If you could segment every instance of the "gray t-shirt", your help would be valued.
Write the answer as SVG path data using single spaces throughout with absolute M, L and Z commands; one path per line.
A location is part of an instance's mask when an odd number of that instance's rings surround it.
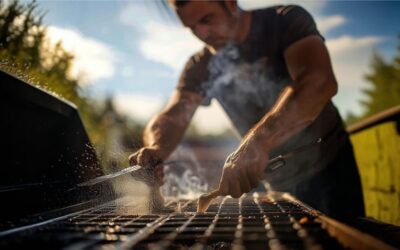
M 205 97 L 202 105 L 208 105 L 214 97 L 221 105 L 233 123 L 238 132 L 243 135 L 261 119 L 272 107 L 284 87 L 293 84 L 292 80 L 288 72 L 283 53 L 291 44 L 305 37 L 312 35 L 317 35 L 321 36 L 311 15 L 303 8 L 293 5 L 287 6 L 277 6 L 253 11 L 251 27 L 247 40 L 240 44 L 229 44 L 213 56 L 206 48 L 191 57 L 187 63 L 181 75 L 177 88 L 181 90 L 193 91 Z M 329 165 L 335 158 L 339 150 L 344 144 L 347 138 L 341 118 L 337 110 L 330 101 L 312 124 L 280 146 L 270 151 L 270 157 L 285 153 L 314 141 L 321 137 L 323 142 L 287 160 L 285 166 L 267 175 L 267 180 L 277 189 L 284 189 L 293 185 L 305 178 Z

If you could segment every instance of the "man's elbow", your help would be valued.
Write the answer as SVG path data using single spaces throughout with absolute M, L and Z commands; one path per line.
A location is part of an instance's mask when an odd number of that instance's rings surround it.
M 317 93 L 321 93 L 324 100 L 328 102 L 332 98 L 337 94 L 338 90 L 338 85 L 336 79 L 333 77 L 328 77 L 330 78 L 325 78 L 317 84 L 316 89 L 317 87 Z

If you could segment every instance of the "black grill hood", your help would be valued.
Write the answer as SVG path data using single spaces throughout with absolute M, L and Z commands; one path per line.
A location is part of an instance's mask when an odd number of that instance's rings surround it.
M 26 215 L 92 201 L 100 198 L 100 193 L 111 192 L 108 186 L 97 187 L 90 190 L 77 190 L 67 191 L 78 183 L 103 174 L 97 157 L 75 106 L 0 70 L 0 110 L 1 116 L 0 131 L 2 135 L 0 140 L 1 154 L 0 195 L 3 213 L 0 214 L 1 228 L 7 227 L 5 221 L 25 217 Z

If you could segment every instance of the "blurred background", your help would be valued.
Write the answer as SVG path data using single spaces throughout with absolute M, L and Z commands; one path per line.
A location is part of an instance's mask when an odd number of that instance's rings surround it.
M 153 115 L 160 111 L 175 87 L 182 67 L 190 55 L 202 48 L 202 43 L 181 26 L 175 15 L 162 0 L 100 1 L 46 1 L 0 0 L 0 68 L 77 106 L 91 140 L 106 172 L 111 172 L 128 166 L 127 156 L 142 146 L 141 134 L 145 125 Z M 295 3 L 304 7 L 314 16 L 319 30 L 326 40 L 339 86 L 339 91 L 334 101 L 348 126 L 355 124 L 367 117 L 400 104 L 400 1 L 273 1 L 249 0 L 239 2 L 240 6 L 247 10 L 281 4 Z M 216 101 L 208 107 L 202 107 L 197 111 L 183 142 L 171 157 L 171 163 L 166 166 L 167 183 L 164 188 L 164 193 L 187 195 L 194 191 L 202 192 L 217 184 L 223 161 L 239 142 L 229 120 Z M 382 220 L 400 225 L 400 175 L 399 164 L 400 146 L 397 122 L 352 135 L 361 172 L 368 214 Z

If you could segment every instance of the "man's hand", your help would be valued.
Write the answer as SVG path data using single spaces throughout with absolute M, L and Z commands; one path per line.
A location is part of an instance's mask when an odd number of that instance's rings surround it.
M 263 145 L 266 143 L 261 143 L 259 138 L 257 138 L 253 133 L 245 138 L 237 150 L 228 157 L 225 163 L 219 187 L 219 191 L 221 195 L 230 195 L 235 198 L 239 197 L 243 194 L 258 186 L 259 181 L 266 166 L 268 161 L 268 151 Z
M 160 167 L 155 167 L 168 157 L 178 144 L 182 138 L 185 131 L 195 111 L 202 101 L 203 97 L 196 93 L 188 91 L 180 91 L 176 90 L 172 95 L 167 105 L 162 112 L 152 118 L 145 128 L 143 136 L 143 141 L 145 146 L 133 154 L 129 156 L 129 161 L 130 165 L 140 165 L 147 171 L 154 168 L 156 180 L 162 178 L 163 174 L 163 169 Z M 150 175 L 145 173 L 148 177 Z
M 129 163 L 131 166 L 135 165 L 139 165 L 143 167 L 148 166 L 156 165 L 161 162 L 161 151 L 159 147 L 153 146 L 148 146 L 140 149 L 133 154 L 129 156 Z
M 163 166 L 159 163 L 161 163 L 160 149 L 157 147 L 143 147 L 133 154 L 129 156 L 129 163 L 131 166 L 136 165 L 142 166 L 143 170 L 136 171 L 134 177 L 140 180 L 144 181 L 150 185 L 154 185 L 161 186 L 163 183 L 164 172 L 163 171 Z

